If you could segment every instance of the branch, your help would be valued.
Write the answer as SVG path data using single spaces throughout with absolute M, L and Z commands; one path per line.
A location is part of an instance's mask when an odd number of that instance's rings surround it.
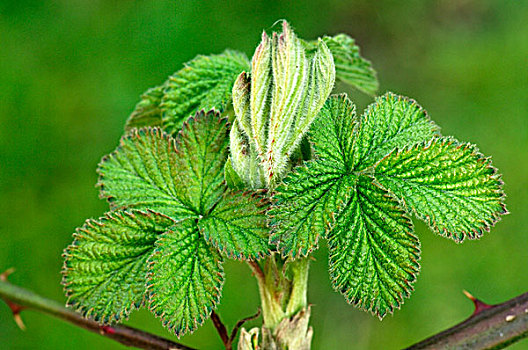
M 225 326 L 217 314 L 213 311 L 212 311 L 211 315 L 211 319 L 212 321 L 214 326 L 219 334 L 224 345 L 226 349 L 227 350 L 231 350 L 231 346 L 230 345 L 226 327 Z
M 19 314 L 23 309 L 31 309 L 51 315 L 93 332 L 109 338 L 127 346 L 131 346 L 144 349 L 171 350 L 195 350 L 195 349 L 179 344 L 167 339 L 142 331 L 138 329 L 122 325 L 103 326 L 92 320 L 88 319 L 73 311 L 66 308 L 56 301 L 45 298 L 29 290 L 13 285 L 6 280 L 7 275 L 12 271 L 7 271 L 0 275 L 0 298 L 4 300 L 10 308 L 19 326 L 22 325 Z
M 459 349 L 502 349 L 528 336 L 528 292 L 500 304 L 494 305 L 488 305 L 470 295 L 469 293 L 465 292 L 468 297 L 474 302 L 475 309 L 474 313 L 466 320 L 446 330 L 407 348 L 407 350 L 456 348 Z
M 256 318 L 260 315 L 260 308 L 255 315 L 250 316 L 238 321 L 232 331 L 230 336 L 228 336 L 226 327 L 222 322 L 218 314 L 212 311 L 211 318 L 215 327 L 221 338 L 226 350 L 233 350 L 233 343 L 240 328 L 245 322 L 252 320 Z

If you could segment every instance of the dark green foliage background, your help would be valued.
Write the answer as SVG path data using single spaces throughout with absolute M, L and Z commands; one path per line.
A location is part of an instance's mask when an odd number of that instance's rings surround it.
M 422 242 L 422 269 L 413 294 L 400 311 L 382 321 L 345 304 L 341 295 L 332 292 L 326 268 L 326 246 L 317 252 L 310 277 L 309 299 L 313 305 L 314 349 L 397 349 L 462 320 L 472 312 L 471 303 L 460 293 L 465 288 L 489 303 L 502 301 L 528 290 L 528 68 L 528 1 L 455 0 L 390 2 L 309 0 L 301 1 L 137 1 L 70 0 L 0 1 L 0 270 L 16 266 L 12 281 L 58 300 L 65 300 L 60 284 L 61 252 L 72 240 L 71 233 L 89 217 L 100 217 L 108 206 L 97 197 L 95 168 L 100 158 L 116 147 L 126 119 L 143 91 L 158 84 L 197 54 L 221 53 L 227 46 L 252 54 L 263 28 L 270 28 L 277 19 L 287 18 L 302 38 L 345 32 L 356 38 L 364 54 L 379 72 L 381 93 L 388 89 L 415 98 L 448 135 L 478 144 L 484 154 L 493 155 L 494 163 L 504 175 L 507 204 L 511 214 L 480 240 L 459 245 L 435 235 L 417 222 L 417 232 Z M 21 332 L 11 320 L 7 306 L 0 304 L 0 349 L 63 349 L 124 348 L 106 339 L 33 312 L 23 313 L 28 332 Z M 226 263 L 226 285 L 218 312 L 229 325 L 257 310 L 257 287 L 243 263 Z M 221 347 L 210 321 L 204 327 L 182 341 L 203 349 Z M 130 324 L 170 337 L 148 312 L 133 313 Z M 356 92 L 351 97 L 360 103 L 359 112 L 370 100 Z M 528 347 L 526 340 L 511 348 L 524 349 Z

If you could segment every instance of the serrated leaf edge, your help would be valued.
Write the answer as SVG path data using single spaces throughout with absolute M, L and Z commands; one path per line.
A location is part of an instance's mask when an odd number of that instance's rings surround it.
M 209 246 L 213 247 L 221 254 L 226 257 L 230 259 L 244 261 L 257 261 L 263 258 L 271 255 L 272 251 L 270 248 L 267 252 L 260 252 L 256 255 L 252 254 L 247 255 L 243 253 L 233 254 L 227 251 L 227 247 L 221 247 L 213 241 L 212 237 L 209 237 L 209 239 L 205 238 L 204 229 L 199 227 L 199 231 L 202 238 L 207 242 Z M 257 197 L 261 199 L 257 205 L 259 207 L 267 207 L 260 212 L 267 217 L 267 213 L 270 209 L 271 199 L 265 196 L 264 195 L 268 192 L 267 189 L 260 189 L 252 191 L 249 190 L 245 191 L 234 191 L 230 193 L 237 193 L 242 196 L 246 196 Z M 200 218 L 198 221 L 202 219 Z
M 79 236 L 82 236 L 82 229 L 88 225 L 104 226 L 106 221 L 114 220 L 115 216 L 123 218 L 122 214 L 115 211 L 105 212 L 104 216 L 97 219 L 87 219 L 84 224 L 76 229 L 73 235 L 74 240 L 70 245 L 65 248 L 61 256 L 64 259 L 61 271 L 62 278 L 61 281 L 66 298 L 66 306 L 83 315 L 83 317 L 91 319 L 102 325 L 116 323 L 128 320 L 131 312 L 144 307 L 147 300 L 146 291 L 140 302 L 133 303 L 127 308 L 123 309 L 120 313 L 116 314 L 110 315 L 107 320 L 101 320 L 94 312 L 94 308 L 83 305 L 72 299 L 72 292 L 69 288 L 70 283 L 66 281 L 67 275 L 70 269 L 66 265 L 67 258 L 71 257 L 71 251 L 77 247 L 76 243 Z M 134 218 L 136 213 L 150 218 L 154 215 L 158 215 L 166 218 L 176 223 L 174 219 L 162 214 L 149 209 L 145 210 L 132 209 L 132 210 L 121 212 L 125 215 Z
M 99 198 L 107 201 L 111 210 L 120 210 L 127 209 L 128 205 L 118 206 L 114 204 L 114 197 L 106 192 L 104 183 L 105 179 L 103 172 L 104 164 L 108 161 L 115 158 L 124 146 L 126 141 L 135 138 L 139 138 L 145 135 L 161 138 L 167 141 L 171 150 L 177 155 L 181 153 L 180 149 L 185 131 L 190 128 L 190 124 L 214 115 L 218 124 L 225 123 L 227 136 L 229 133 L 230 125 L 227 117 L 221 117 L 220 112 L 214 108 L 208 111 L 202 110 L 197 111 L 193 116 L 191 116 L 183 123 L 182 128 L 175 137 L 167 133 L 160 127 L 144 127 L 139 129 L 133 128 L 127 133 L 121 137 L 120 141 L 116 149 L 112 152 L 102 157 L 97 167 L 98 181 L 95 186 L 99 189 Z M 193 209 L 185 205 L 189 211 L 193 212 Z M 202 215 L 206 213 L 199 213 Z
M 378 313 L 370 307 L 363 307 L 361 299 L 355 300 L 349 298 L 336 282 L 337 277 L 329 265 L 329 275 L 332 287 L 335 291 L 342 295 L 347 303 L 365 312 L 367 312 L 377 317 L 381 321 L 388 314 L 392 315 L 395 311 L 400 310 L 407 297 L 408 299 L 414 290 L 414 283 L 417 281 L 421 268 L 419 261 L 421 260 L 421 243 L 414 231 L 414 226 L 409 215 L 407 215 L 406 208 L 397 207 L 402 211 L 402 218 L 404 218 L 408 229 L 407 234 L 416 239 L 418 245 L 414 247 L 417 259 L 411 259 L 412 275 L 413 279 L 405 281 L 407 288 L 405 291 L 407 295 L 397 292 L 396 293 L 399 299 L 397 305 L 391 305 L 391 308 L 387 312 L 382 314 Z M 395 197 L 392 193 L 376 182 L 374 178 L 370 177 L 373 185 L 381 189 L 386 192 L 384 196 L 390 198 L 399 203 L 399 199 Z M 376 299 L 370 299 L 368 305 L 373 306 Z M 332 249 L 328 244 L 328 253 L 330 258 L 330 256 Z
M 468 142 L 461 142 L 454 138 L 449 137 L 434 137 L 428 141 L 419 143 L 402 148 L 395 148 L 388 154 L 373 165 L 372 168 L 374 169 L 385 159 L 394 154 L 401 154 L 409 151 L 421 149 L 422 150 L 427 149 L 440 142 L 442 146 L 446 145 L 454 145 L 458 148 L 464 148 L 470 150 L 472 155 L 477 159 L 477 162 L 481 162 L 486 164 L 485 168 L 491 171 L 487 178 L 497 181 L 498 187 L 494 192 L 500 195 L 498 203 L 502 211 L 494 212 L 491 218 L 491 223 L 481 220 L 478 221 L 483 224 L 481 228 L 471 230 L 471 232 L 462 231 L 458 232 L 463 235 L 463 239 L 458 239 L 456 234 L 447 231 L 447 229 L 440 230 L 435 222 L 427 215 L 422 215 L 414 208 L 410 208 L 404 199 L 395 197 L 400 202 L 403 209 L 411 213 L 417 218 L 425 222 L 430 229 L 437 234 L 443 237 L 451 239 L 458 244 L 462 243 L 466 239 L 473 240 L 480 239 L 484 232 L 490 232 L 491 228 L 502 219 L 502 215 L 510 214 L 505 205 L 506 194 L 503 189 L 504 184 L 502 177 L 497 168 L 492 165 L 491 161 L 491 157 L 486 157 L 479 151 L 477 146 Z M 376 181 L 377 185 L 394 195 L 390 189 L 385 189 L 380 183 Z
M 165 312 L 154 308 L 150 299 L 154 293 L 150 290 L 152 286 L 149 282 L 153 280 L 150 266 L 154 264 L 151 260 L 152 256 L 161 254 L 161 252 L 156 248 L 146 262 L 149 266 L 146 278 L 146 303 L 148 300 L 148 308 L 151 313 L 161 320 L 163 326 L 175 334 L 178 339 L 187 334 L 191 334 L 205 323 L 205 321 L 209 318 L 212 311 L 215 310 L 219 303 L 222 295 L 222 290 L 225 279 L 225 274 L 223 266 L 223 262 L 221 259 L 218 263 L 220 271 L 218 275 L 219 281 L 218 285 L 214 285 L 213 287 L 216 293 L 215 297 L 212 301 L 211 307 L 206 307 L 204 310 L 206 316 L 202 319 L 193 318 L 193 328 L 187 326 L 183 329 L 179 329 L 175 324 L 171 325 L 169 321 L 165 320 Z M 207 245 L 210 250 L 215 248 L 210 246 L 206 240 Z M 204 239 L 201 233 L 199 235 L 199 239 Z M 159 240 L 155 242 L 158 245 Z
M 300 248 L 296 251 L 288 250 L 287 252 L 280 248 L 281 237 L 274 229 L 278 226 L 275 220 L 275 215 L 272 214 L 273 210 L 280 201 L 281 200 L 273 196 L 270 199 L 271 205 L 268 214 L 268 227 L 270 227 L 270 237 L 269 244 L 275 247 L 276 251 L 280 253 L 282 258 L 288 258 L 294 260 L 306 257 L 319 248 L 319 238 L 327 239 L 330 231 L 332 230 L 335 223 L 335 217 L 340 213 L 343 208 L 342 207 L 346 201 L 342 198 L 339 198 L 336 203 L 337 211 L 329 213 L 330 220 L 326 220 L 322 223 L 326 230 L 322 233 L 316 233 L 314 243 L 307 249 Z M 320 159 L 311 159 L 296 167 L 292 171 L 297 171 L 302 168 L 307 169 Z M 275 192 L 279 192 L 283 186 L 287 185 L 292 179 L 288 176 L 283 179 L 281 183 L 277 188 Z M 351 176 L 351 174 L 341 174 L 340 179 L 346 176 Z

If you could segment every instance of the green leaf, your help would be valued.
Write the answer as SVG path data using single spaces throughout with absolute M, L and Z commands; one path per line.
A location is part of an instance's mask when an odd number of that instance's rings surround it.
M 140 128 L 148 126 L 161 126 L 162 122 L 162 109 L 160 108 L 161 100 L 164 94 L 165 83 L 164 85 L 149 89 L 141 96 L 141 100 L 136 106 L 126 123 L 125 130 L 129 131 L 134 128 Z
M 99 166 L 101 196 L 108 198 L 112 208 L 128 208 L 151 209 L 179 220 L 207 212 L 221 196 L 225 188 L 223 184 L 223 167 L 227 157 L 228 127 L 225 119 L 221 119 L 216 112 L 211 111 L 207 113 L 199 112 L 185 124 L 176 141 L 157 128 L 134 130 L 122 139 L 116 151 L 103 159 Z
M 205 239 L 230 258 L 248 260 L 254 260 L 270 254 L 270 250 L 268 244 L 268 232 L 266 212 L 269 202 L 257 193 L 227 192 L 210 214 L 200 219 L 198 225 L 202 231 Z
M 481 237 L 483 231 L 487 231 L 500 219 L 500 215 L 506 213 L 500 176 L 491 164 L 491 160 L 482 156 L 472 144 L 462 144 L 450 138 L 440 138 L 412 147 L 394 151 L 375 166 L 375 176 L 379 183 L 400 198 L 405 207 L 427 223 L 435 232 L 459 242 L 465 239 L 475 239 Z
M 151 311 L 161 318 L 164 326 L 172 330 L 179 337 L 188 332 L 192 332 L 206 320 L 219 301 L 221 290 L 224 280 L 221 256 L 204 241 L 194 220 L 184 220 L 175 225 L 172 229 L 162 235 L 156 243 L 156 249 L 149 259 L 148 286 L 149 303 Z
M 324 36 L 323 40 L 331 51 L 334 59 L 336 72 L 336 79 L 341 81 L 357 89 L 370 95 L 374 95 L 378 89 L 379 85 L 376 74 L 369 61 L 360 56 L 359 48 L 355 43 L 354 39 L 345 34 L 339 34 L 333 37 Z
M 329 237 L 329 269 L 334 289 L 342 293 L 348 302 L 374 314 L 380 318 L 400 307 L 404 298 L 409 296 L 419 268 L 419 241 L 413 233 L 412 223 L 396 201 L 383 189 L 371 183 L 371 179 L 365 176 L 360 176 L 355 190 L 339 215 Z
M 417 143 L 427 141 L 434 137 L 439 135 L 439 129 L 429 118 L 425 110 L 420 107 L 415 101 L 389 92 L 382 96 L 377 98 L 375 102 L 369 106 L 361 118 L 354 136 L 353 166 L 357 171 L 362 170 L 372 165 L 396 148 L 400 148 Z
M 136 210 L 112 212 L 97 220 L 87 220 L 85 224 L 75 232 L 73 242 L 64 252 L 63 284 L 68 298 L 67 304 L 85 316 L 106 324 L 127 318 L 131 311 L 142 306 L 145 300 L 147 266 L 146 262 L 154 248 L 155 240 L 175 222 L 163 215 L 151 211 L 145 212 Z
M 221 119 L 219 114 L 211 112 L 206 113 L 202 112 L 197 113 L 195 117 L 186 122 L 176 141 L 176 147 L 178 151 L 176 165 L 179 170 L 177 179 L 180 186 L 180 193 L 188 205 L 201 214 L 207 213 L 220 198 L 225 189 L 224 178 L 224 166 L 228 156 L 229 132 L 228 124 L 226 118 Z
M 352 166 L 352 161 L 351 157 L 354 138 L 354 129 L 357 123 L 356 111 L 354 105 L 348 98 L 346 94 L 333 95 L 327 100 L 318 117 L 313 124 L 310 134 L 310 140 L 313 144 L 317 159 L 321 161 L 332 163 L 339 173 L 346 173 L 350 171 Z
M 397 147 L 401 147 L 430 139 L 438 133 L 438 129 L 423 110 L 414 101 L 390 93 L 376 99 L 375 103 L 369 106 L 362 117 L 356 118 L 354 104 L 344 95 L 333 96 L 328 99 L 311 128 L 310 136 L 317 159 L 313 162 L 309 162 L 286 178 L 283 185 L 277 188 L 277 192 L 274 197 L 276 203 L 270 212 L 272 229 L 271 242 L 276 243 L 283 256 L 296 257 L 305 256 L 317 247 L 318 237 L 325 236 L 334 217 L 339 211 L 340 205 L 348 200 L 353 181 L 352 175 L 372 172 L 370 166 Z
M 232 88 L 236 78 L 241 72 L 250 70 L 249 61 L 245 55 L 236 51 L 227 50 L 221 54 L 206 56 L 199 56 L 187 63 L 185 67 L 169 78 L 160 106 L 163 110 L 163 129 L 170 134 L 175 134 L 179 131 L 183 121 L 200 110 L 207 110 L 215 109 L 220 112 L 224 112 L 231 99 Z
M 275 204 L 270 212 L 272 232 L 271 241 L 276 244 L 284 257 L 296 258 L 304 256 L 317 247 L 317 239 L 322 235 L 329 239 L 331 276 L 335 288 L 344 294 L 348 301 L 381 317 L 394 311 L 410 293 L 419 268 L 419 243 L 413 232 L 407 212 L 412 211 L 431 225 L 438 232 L 454 239 L 475 238 L 490 227 L 506 212 L 500 178 L 488 159 L 479 154 L 473 146 L 460 144 L 450 139 L 438 138 L 438 129 L 428 118 L 425 112 L 414 101 L 389 93 L 368 107 L 362 118 L 356 118 L 353 105 L 345 95 L 330 97 L 312 127 L 310 135 L 316 157 L 287 176 L 274 195 Z
M 321 236 L 325 237 L 333 221 L 333 214 L 339 211 L 339 207 L 346 201 L 349 195 L 348 190 L 353 183 L 351 178 L 331 169 L 332 163 L 308 162 L 307 166 L 299 167 L 285 179 L 283 184 L 278 187 L 274 199 L 275 203 L 269 213 L 271 231 L 270 242 L 277 246 L 283 257 L 297 258 L 306 256 L 312 251 L 318 247 L 318 241 Z
M 354 125 L 355 111 L 353 104 L 345 95 L 338 95 L 328 99 L 319 116 L 313 124 L 310 135 L 318 158 L 314 161 L 307 162 L 286 177 L 283 184 L 278 187 L 273 198 L 275 203 L 270 211 L 271 242 L 278 245 L 278 249 L 284 257 L 291 257 L 295 258 L 308 255 L 311 251 L 317 248 L 318 240 L 321 235 L 325 236 L 333 220 L 334 214 L 338 212 L 340 205 L 348 200 L 354 180 L 350 175 L 349 163 L 352 135 Z

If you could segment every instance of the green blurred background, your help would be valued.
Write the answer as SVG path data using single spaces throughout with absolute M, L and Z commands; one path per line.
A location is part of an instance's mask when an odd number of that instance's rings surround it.
M 441 127 L 445 134 L 478 144 L 483 153 L 493 156 L 494 164 L 502 171 L 510 214 L 479 241 L 460 245 L 436 236 L 420 223 L 415 225 L 422 242 L 422 270 L 411 298 L 393 315 L 381 321 L 346 304 L 341 296 L 332 291 L 326 270 L 326 246 L 317 251 L 310 278 L 309 301 L 313 303 L 314 349 L 398 349 L 461 321 L 472 313 L 472 304 L 461 294 L 464 288 L 489 303 L 497 303 L 528 291 L 528 1 L 499 0 L 389 1 L 334 1 L 322 0 L 288 1 L 135 1 L 71 0 L 39 1 L 1 0 L 0 5 L 0 270 L 16 267 L 12 281 L 54 299 L 64 301 L 60 280 L 61 250 L 71 242 L 71 233 L 89 217 L 99 217 L 108 207 L 97 195 L 95 169 L 100 157 L 114 149 L 123 130 L 124 122 L 143 91 L 161 82 L 197 54 L 219 53 L 228 46 L 251 54 L 259 40 L 261 30 L 270 28 L 277 19 L 288 19 L 302 38 L 345 32 L 356 38 L 364 56 L 372 61 L 379 74 L 382 92 L 390 90 L 415 98 Z M 16 327 L 5 304 L 0 304 L 0 349 L 71 349 L 122 349 L 121 345 L 40 314 L 25 311 L 26 333 Z M 227 280 L 218 313 L 230 327 L 240 318 L 253 314 L 258 305 L 257 289 L 248 269 L 241 263 L 227 263 Z M 220 340 L 209 321 L 199 330 L 181 341 L 201 349 L 220 349 Z M 134 314 L 128 323 L 170 337 L 154 317 L 144 310 Z M 367 97 L 352 93 L 361 109 L 370 101 Z M 527 340 L 511 348 L 528 349 Z

